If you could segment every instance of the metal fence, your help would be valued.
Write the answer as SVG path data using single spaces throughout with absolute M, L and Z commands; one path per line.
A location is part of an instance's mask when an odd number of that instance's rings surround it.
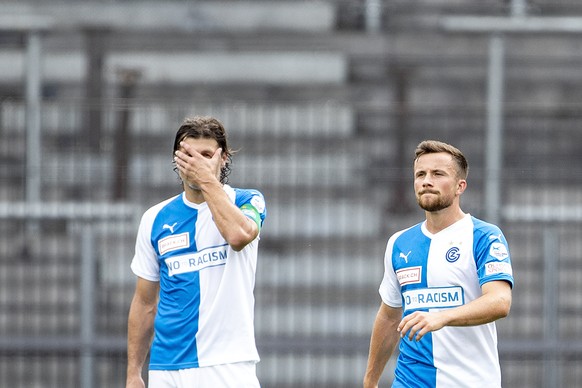
M 175 129 L 187 114 L 212 114 L 225 122 L 235 153 L 231 185 L 260 189 L 266 196 L 269 214 L 262 233 L 256 289 L 256 335 L 262 360 L 257 369 L 264 387 L 359 387 L 365 367 L 370 331 L 380 300 L 377 291 L 382 275 L 382 255 L 389 234 L 423 219 L 414 202 L 410 169 L 414 147 L 422 138 L 437 138 L 457 144 L 467 154 L 472 169 L 462 207 L 477 217 L 484 217 L 485 160 L 483 110 L 466 108 L 453 111 L 434 106 L 409 111 L 405 134 L 388 122 L 384 132 L 358 133 L 351 105 L 332 100 L 312 103 L 157 101 L 135 101 L 131 105 L 112 102 L 102 108 L 103 128 L 97 143 L 89 143 L 82 123 L 88 107 L 68 101 L 43 102 L 40 165 L 28 166 L 23 101 L 3 101 L 0 110 L 0 387 L 95 387 L 123 385 L 125 378 L 125 339 L 127 314 L 135 280 L 129 269 L 139 215 L 145 208 L 181 190 L 171 164 L 171 147 Z M 582 263 L 582 193 L 582 161 L 578 151 L 580 123 L 579 106 L 565 106 L 560 115 L 538 109 L 515 108 L 507 112 L 503 170 L 499 172 L 502 185 L 501 225 L 510 243 L 516 281 L 512 314 L 498 324 L 500 354 L 505 387 L 570 387 L 582 385 L 582 372 L 576 367 L 582 360 Z M 32 167 L 40 170 L 40 202 L 26 201 L 27 175 Z M 393 359 L 384 376 L 384 385 L 390 381 Z

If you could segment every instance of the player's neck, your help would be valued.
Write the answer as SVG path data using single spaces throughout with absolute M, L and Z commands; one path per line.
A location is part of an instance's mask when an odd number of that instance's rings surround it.
M 439 211 L 431 212 L 426 211 L 426 227 L 429 232 L 435 234 L 445 229 L 460 220 L 464 218 L 466 214 L 458 207 L 450 207 Z
M 186 184 L 184 188 L 186 199 L 189 201 L 196 204 L 200 204 L 205 202 L 206 201 L 202 192 L 200 189 L 188 187 Z

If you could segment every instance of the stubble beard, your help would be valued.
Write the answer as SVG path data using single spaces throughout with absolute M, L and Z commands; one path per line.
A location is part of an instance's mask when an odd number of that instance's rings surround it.
M 428 198 L 421 194 L 417 196 L 417 202 L 420 207 L 424 210 L 430 212 L 436 212 L 447 208 L 451 206 L 453 202 L 452 198 L 444 197 L 437 193 L 437 199 Z

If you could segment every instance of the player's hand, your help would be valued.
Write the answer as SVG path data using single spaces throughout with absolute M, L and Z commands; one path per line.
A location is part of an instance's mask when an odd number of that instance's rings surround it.
M 205 183 L 218 179 L 222 165 L 222 148 L 216 149 L 213 155 L 203 155 L 197 151 L 186 142 L 180 142 L 181 150 L 176 150 L 174 159 L 179 172 L 184 180 L 191 185 L 199 187 Z
M 419 341 L 425 334 L 438 330 L 445 326 L 446 321 L 441 313 L 437 312 L 429 313 L 431 312 L 423 312 L 417 311 L 403 318 L 398 327 L 397 330 L 400 334 L 401 338 L 407 336 L 409 340 L 414 340 Z

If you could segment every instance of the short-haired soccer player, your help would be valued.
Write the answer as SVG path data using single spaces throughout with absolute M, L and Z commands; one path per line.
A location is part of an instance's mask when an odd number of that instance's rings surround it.
M 414 164 L 414 188 L 418 204 L 425 211 L 426 221 L 391 235 L 388 242 L 384 259 L 385 273 L 379 289 L 382 301 L 374 323 L 364 384 L 366 388 L 377 387 L 381 375 L 397 344 L 399 351 L 392 387 L 439 388 L 501 388 L 501 374 L 498 356 L 495 321 L 508 315 L 512 298 L 513 276 L 507 241 L 498 227 L 480 220 L 460 210 L 460 198 L 467 186 L 468 163 L 464 155 L 455 147 L 445 143 L 430 140 L 421 142 L 416 149 Z

